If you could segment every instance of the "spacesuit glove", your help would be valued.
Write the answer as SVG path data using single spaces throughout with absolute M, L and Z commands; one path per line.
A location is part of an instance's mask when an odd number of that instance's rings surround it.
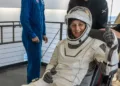
M 114 33 L 110 30 L 106 30 L 103 36 L 106 43 L 109 48 L 111 48 L 113 46 L 115 39 Z
M 113 68 L 113 65 L 116 69 L 117 68 L 116 64 L 118 63 L 118 56 L 117 51 L 118 53 L 117 49 L 118 51 L 118 42 L 117 38 L 113 32 L 108 28 L 107 28 L 103 36 L 107 45 L 106 48 L 105 53 L 106 53 L 105 57 L 106 55 L 106 61 L 104 62 L 108 65 L 111 65 Z M 111 68 L 111 67 L 110 66 L 110 68 Z M 110 71 L 109 70 L 109 72 L 110 72 Z
M 58 72 L 54 69 L 57 67 L 54 66 L 50 71 L 52 75 L 54 75 Z
M 47 83 L 53 83 L 53 80 L 51 72 L 48 72 L 44 75 L 43 80 Z

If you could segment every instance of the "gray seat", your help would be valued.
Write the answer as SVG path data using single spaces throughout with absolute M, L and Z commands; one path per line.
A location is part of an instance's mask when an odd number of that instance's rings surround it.
M 89 74 L 86 74 L 86 75 L 79 86 L 113 86 L 111 85 L 112 79 L 114 75 L 117 72 L 117 70 L 115 70 L 111 72 L 109 76 L 106 76 L 104 74 L 102 74 L 101 70 L 102 68 L 101 67 L 103 66 L 103 63 L 97 63 L 93 72 L 92 72 L 91 73 L 93 73 L 93 75 L 92 75 L 91 79 L 89 78 L 90 79 L 90 84 L 89 81 L 87 81 L 88 79 L 85 78 L 89 76 Z M 90 73 L 90 72 L 89 72 Z M 89 84 L 88 83 L 89 83 Z

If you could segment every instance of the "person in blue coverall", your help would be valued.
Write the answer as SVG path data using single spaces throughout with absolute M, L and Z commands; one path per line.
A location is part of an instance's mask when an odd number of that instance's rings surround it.
M 27 76 L 27 83 L 29 83 L 33 81 L 34 80 L 35 80 L 40 77 L 40 73 L 41 59 L 41 54 L 42 38 L 47 44 L 48 40 L 46 36 L 45 18 L 44 11 L 44 4 L 43 0 L 20 0 L 22 1 L 21 4 L 21 12 L 20 19 L 23 29 L 22 34 L 22 38 L 23 44 L 25 48 L 28 58 Z

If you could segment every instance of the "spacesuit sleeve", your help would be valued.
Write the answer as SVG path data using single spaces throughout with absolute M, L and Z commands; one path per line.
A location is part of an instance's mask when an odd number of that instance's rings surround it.
M 52 68 L 58 64 L 58 55 L 59 57 L 58 52 L 58 47 L 57 45 L 52 55 L 52 57 L 49 63 L 46 68 L 46 72 L 50 71 Z
M 54 66 L 55 68 L 58 63 L 58 47 L 57 45 L 52 56 L 52 58 L 51 58 L 49 63 L 46 68 L 45 72 L 42 77 L 43 79 L 45 75 L 48 71 L 49 73 Z
M 113 48 L 110 49 L 109 47 L 106 48 L 105 58 L 106 58 L 105 61 L 103 62 L 103 66 L 105 66 L 103 68 L 105 67 L 105 69 L 103 69 L 103 72 L 105 75 L 109 75 L 112 71 L 116 71 L 118 69 L 118 63 L 119 63 L 118 48 L 116 48 L 117 46 L 114 46 Z M 116 48 L 116 49 L 115 49 Z M 110 59 L 111 58 L 111 59 Z
M 103 74 L 108 75 L 113 71 L 117 70 L 118 66 L 118 63 L 119 61 L 117 47 L 115 50 L 114 48 L 116 47 L 110 48 L 106 45 L 104 43 L 103 45 L 99 45 L 101 46 L 96 50 L 95 56 L 94 54 L 95 60 L 97 60 L 97 61 L 102 63 L 102 65 L 101 69 Z M 109 56 L 111 59 L 112 60 L 109 60 Z
M 31 39 L 35 37 L 36 37 L 36 35 L 33 31 L 30 24 L 29 17 L 30 19 L 30 15 L 31 3 L 32 3 L 31 0 L 22 0 L 21 5 L 21 13 L 20 20 L 24 30 L 26 33 L 27 35 L 28 33 L 28 35 Z

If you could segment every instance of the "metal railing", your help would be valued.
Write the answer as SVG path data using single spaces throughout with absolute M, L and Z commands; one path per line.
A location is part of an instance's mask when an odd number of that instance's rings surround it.
M 1 60 L 0 62 L 0 66 L 4 66 L 9 65 L 16 63 L 20 63 L 26 61 L 25 59 L 24 61 L 24 56 L 23 56 L 25 52 L 24 48 L 22 44 L 21 35 L 22 28 L 21 27 L 20 21 L 4 21 L 0 22 L 0 43 L 1 47 L 0 54 L 1 55 L 0 60 Z M 41 47 L 43 48 L 42 50 L 43 54 L 42 52 L 42 57 L 46 57 L 46 54 L 47 56 L 50 52 L 53 53 L 50 51 L 49 53 L 49 50 L 55 50 L 53 49 L 55 48 L 51 47 L 52 45 L 56 46 L 56 43 L 54 43 L 54 38 L 57 41 L 62 40 L 63 27 L 64 23 L 65 22 L 54 22 L 46 21 L 46 26 L 47 26 L 46 28 L 48 32 L 47 31 L 47 35 L 50 35 L 50 37 L 48 37 L 49 41 L 50 42 L 46 44 L 48 45 L 45 44 Z M 49 59 L 51 57 L 50 55 Z M 56 26 L 57 24 L 57 28 Z M 16 59 L 17 58 L 19 59 Z
M 0 45 L 6 44 L 17 43 L 21 42 L 21 40 L 17 41 L 15 41 L 15 27 L 19 26 L 20 28 L 21 26 L 20 21 L 4 21 L 0 22 L 0 30 L 1 36 L 0 34 L 1 38 L 0 36 L 1 40 L 0 38 L 1 42 Z M 3 30 L 4 28 L 2 27 L 12 27 L 12 41 L 6 42 L 3 41 Z M 62 36 L 63 26 L 64 22 L 54 22 L 46 21 L 46 23 L 59 24 L 60 24 L 60 38 L 58 39 L 62 40 Z
M 0 45 L 5 44 L 16 43 L 21 42 L 21 40 L 19 41 L 15 41 L 15 27 L 17 26 L 21 27 L 21 25 L 19 21 L 4 21 L 0 22 L 1 25 L 0 26 L 1 37 L 1 41 Z M 4 27 L 12 27 L 12 41 L 8 42 L 3 42 L 3 31 Z M 17 23 L 19 24 L 14 24 Z

